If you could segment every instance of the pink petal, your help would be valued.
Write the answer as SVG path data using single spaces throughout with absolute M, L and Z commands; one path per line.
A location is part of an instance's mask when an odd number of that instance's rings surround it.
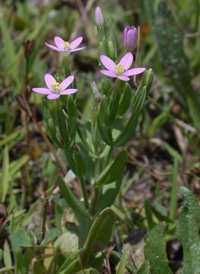
M 115 71 L 115 67 L 116 65 L 113 60 L 112 60 L 108 57 L 104 55 L 100 55 L 100 59 L 102 63 L 105 67 L 107 69 L 110 71 L 114 72 Z
M 45 88 L 32 88 L 33 91 L 37 93 L 45 94 L 49 94 L 51 91 L 49 89 Z
M 131 76 L 136 75 L 142 73 L 147 69 L 145 68 L 134 68 L 132 69 L 131 69 L 125 72 L 125 76 Z
M 73 81 L 74 80 L 74 76 L 72 75 L 68 77 L 60 83 L 60 84 L 62 88 L 62 90 L 66 89 Z
M 133 61 L 133 56 L 131 52 L 129 52 L 125 54 L 120 61 L 119 64 L 124 65 L 124 69 L 126 70 L 129 69 Z
M 59 98 L 60 96 L 60 94 L 54 94 L 52 93 L 47 96 L 47 97 L 49 100 L 53 100 Z
M 109 77 L 117 78 L 116 77 L 118 76 L 116 74 L 110 71 L 106 70 L 100 70 L 100 74 L 101 73 Z
M 83 38 L 82 36 L 79 37 L 75 39 L 75 40 L 70 43 L 70 49 L 74 49 L 82 42 Z
M 61 50 L 54 46 L 47 43 L 45 43 L 49 48 L 53 48 L 52 49 L 60 52 Z
M 87 47 L 80 47 L 82 48 L 77 48 L 69 51 L 72 52 L 79 51 L 85 49 Z
M 52 75 L 48 74 L 45 74 L 44 78 L 45 80 L 45 82 L 47 86 L 50 90 L 52 90 L 51 85 L 55 85 L 56 84 L 56 80 L 55 79 Z
M 75 93 L 79 90 L 77 89 L 65 89 L 67 90 L 63 90 L 60 94 L 61 95 L 67 95 Z
M 61 38 L 57 36 L 55 38 L 54 36 L 54 41 L 56 45 L 58 48 L 59 49 L 62 51 L 64 49 L 64 45 L 63 44 L 64 40 Z
M 129 77 L 123 76 L 117 76 L 117 78 L 123 81 L 129 81 L 131 79 Z

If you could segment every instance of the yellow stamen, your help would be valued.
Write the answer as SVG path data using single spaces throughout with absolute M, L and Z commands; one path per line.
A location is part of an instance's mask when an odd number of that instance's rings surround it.
M 64 49 L 65 48 L 70 48 L 70 43 L 68 42 L 63 42 Z
M 120 64 L 118 64 L 114 67 L 116 68 L 118 73 L 121 74 L 124 72 L 124 65 Z
M 52 90 L 53 88 L 54 91 L 61 90 L 61 87 L 59 83 L 58 82 L 55 84 L 50 86 Z

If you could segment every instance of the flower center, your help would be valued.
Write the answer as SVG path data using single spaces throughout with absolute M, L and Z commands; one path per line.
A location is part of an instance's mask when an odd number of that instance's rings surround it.
M 52 90 L 53 93 L 60 94 L 61 89 L 62 89 L 60 84 L 58 82 L 55 84 L 50 86 Z
M 126 65 L 118 64 L 114 67 L 117 69 L 117 74 L 122 75 L 123 75 L 124 69 L 125 71 L 124 66 Z
M 65 49 L 69 49 L 70 47 L 70 43 L 68 42 L 63 42 L 63 45 Z

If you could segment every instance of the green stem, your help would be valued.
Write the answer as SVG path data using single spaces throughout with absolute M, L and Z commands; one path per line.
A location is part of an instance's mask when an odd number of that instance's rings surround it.
M 64 66 L 65 74 L 65 78 L 66 78 L 70 75 L 71 75 L 70 65 L 69 58 L 69 54 L 66 54 L 64 57 L 65 65 Z
M 56 108 L 58 124 L 60 133 L 63 143 L 67 146 L 68 146 L 69 140 L 68 132 L 67 131 L 66 122 L 64 116 L 62 112 L 62 107 L 60 103 L 60 98 L 56 100 Z
M 97 30 L 99 42 L 102 42 L 103 44 L 103 38 L 105 37 L 104 32 L 104 27 L 102 26 L 97 26 Z
M 86 208 L 88 209 L 89 207 L 88 197 L 85 183 L 84 178 L 82 176 L 78 179 L 80 179 L 81 186 L 84 199 L 84 203 Z
M 100 188 L 99 185 L 96 185 L 94 188 L 94 193 L 91 204 L 90 209 L 89 211 L 91 215 L 94 215 L 96 210 L 96 205 L 98 198 Z
M 106 159 L 105 166 L 105 167 L 109 164 L 112 154 L 114 147 L 112 146 L 111 145 Z

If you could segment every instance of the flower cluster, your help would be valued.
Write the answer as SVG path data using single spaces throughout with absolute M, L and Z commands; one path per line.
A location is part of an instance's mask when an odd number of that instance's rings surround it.
M 121 59 L 117 65 L 112 59 L 105 55 L 101 55 L 100 59 L 106 70 L 100 70 L 100 74 L 101 73 L 109 77 L 116 78 L 123 81 L 128 81 L 130 80 L 129 76 L 137 75 L 142 73 L 147 69 L 143 67 L 128 69 L 131 67 L 133 60 L 133 56 L 131 52 L 127 52 Z M 74 81 L 74 76 L 72 75 L 63 80 L 61 83 L 58 83 L 53 76 L 49 74 L 45 74 L 45 82 L 48 88 L 33 88 L 32 90 L 37 93 L 46 94 L 48 99 L 53 100 L 58 98 L 62 95 L 66 95 L 74 93 L 78 91 L 78 89 L 66 88 Z M 55 46 L 45 43 L 48 47 L 56 51 L 64 53 L 68 55 L 73 52 L 78 51 L 85 49 L 85 47 L 78 47 L 83 39 L 82 35 L 71 42 L 65 41 L 57 35 L 54 39 Z M 124 30 L 123 35 L 123 41 L 124 47 L 128 50 L 133 50 L 135 46 L 137 38 L 137 29 L 133 26 L 131 27 L 127 26 Z M 103 16 L 101 11 L 98 6 L 95 10 L 95 21 L 96 25 L 100 27 L 104 24 Z
M 46 97 L 50 100 L 53 100 L 58 98 L 62 95 L 67 95 L 72 94 L 78 91 L 78 89 L 67 88 L 73 81 L 74 80 L 74 76 L 72 75 L 63 80 L 61 83 L 58 83 L 55 78 L 51 75 L 49 74 L 45 74 L 44 80 L 48 88 L 34 88 L 32 89 L 34 92 L 49 95 Z M 49 47 L 57 51 L 69 54 L 72 52 L 78 51 L 86 48 L 84 47 L 77 48 L 82 41 L 84 37 L 79 37 L 70 43 L 65 41 L 61 38 L 57 36 L 54 39 L 54 41 L 56 46 L 50 45 L 46 43 L 45 44 Z

